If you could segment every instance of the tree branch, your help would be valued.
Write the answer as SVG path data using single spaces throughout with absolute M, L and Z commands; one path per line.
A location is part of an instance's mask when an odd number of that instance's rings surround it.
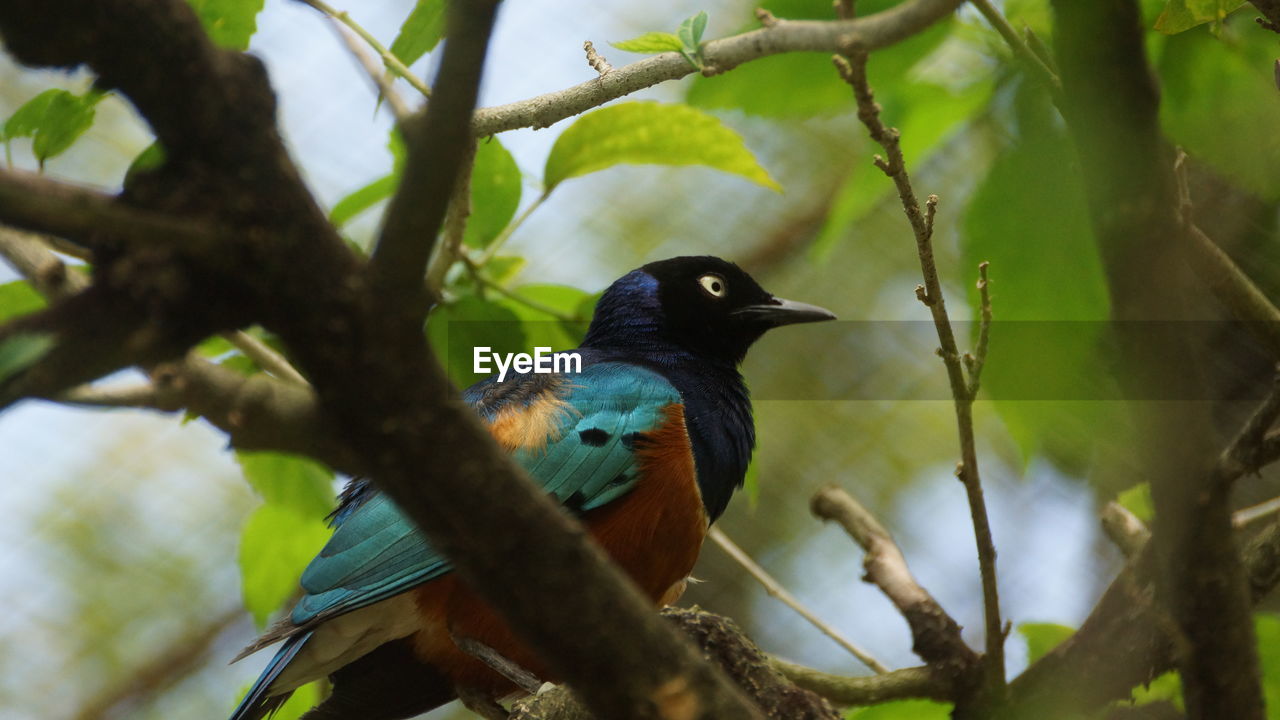
M 1251 4 L 1265 17 L 1265 22 L 1260 22 L 1264 27 L 1275 32 L 1280 33 L 1280 0 L 1251 0 Z
M 1198 261 L 1183 239 L 1172 153 L 1160 130 L 1158 92 L 1146 58 L 1140 11 L 1133 0 L 1055 0 L 1055 37 L 1066 99 L 1063 112 L 1080 157 L 1092 222 L 1111 291 L 1113 319 L 1125 321 L 1179 320 L 1187 317 L 1185 284 Z M 1189 716 L 1252 719 L 1264 717 L 1259 665 L 1246 583 L 1232 529 L 1227 485 L 1211 481 L 1214 457 L 1213 434 L 1203 403 L 1161 403 L 1134 407 L 1137 436 L 1145 440 L 1139 462 L 1151 482 L 1156 517 L 1151 545 L 1158 569 L 1157 595 L 1178 631 L 1175 641 Z M 1200 355 L 1209 343 L 1181 330 L 1118 338 L 1120 381 L 1134 397 L 1161 397 L 1169 388 L 1200 383 Z
M 764 717 L 776 720 L 838 720 L 841 716 L 818 694 L 793 684 L 776 666 L 774 660 L 766 655 L 729 619 L 697 608 L 667 607 L 662 612 L 662 616 L 673 623 L 700 648 L 703 656 L 725 671 L 737 686 L 750 695 L 764 713 Z M 590 720 L 590 716 L 581 707 L 570 692 L 562 687 L 518 701 L 513 708 L 510 720 Z M 664 718 L 684 717 L 680 708 L 672 705 Z
M 950 685 L 928 667 L 915 667 L 896 670 L 880 675 L 857 677 L 848 677 L 826 673 L 772 656 L 769 661 L 775 668 L 797 686 L 815 693 L 839 707 L 876 705 L 896 700 L 919 698 L 951 702 Z
M 839 523 L 865 552 L 863 565 L 866 572 L 864 579 L 880 588 L 907 621 L 913 636 L 913 649 L 948 687 L 948 696 L 961 705 L 981 684 L 981 660 L 962 640 L 959 626 L 936 601 L 913 577 L 900 550 L 888 532 L 873 516 L 845 491 L 831 485 L 818 491 L 811 500 L 811 509 L 814 515 L 822 519 Z
M 57 181 L 38 175 L 16 170 L 0 170 L 0 218 L 4 223 L 36 232 L 48 233 L 72 240 L 86 247 L 93 247 L 96 239 L 106 234 L 137 241 L 157 244 L 176 243 L 215 243 L 218 238 L 217 232 L 205 224 L 192 223 L 185 219 L 131 207 L 111 195 Z
M 370 259 L 369 272 L 372 286 L 382 296 L 385 309 L 403 313 L 408 323 L 420 329 L 429 304 L 424 281 L 427 265 L 461 168 L 471 146 L 468 121 L 475 104 L 489 38 L 497 9 L 497 1 L 489 0 L 482 2 L 453 2 L 448 7 L 448 36 L 435 93 L 425 113 L 401 125 L 408 153 L 399 188 L 388 207 L 384 225 Z
M 403 78 L 426 99 L 431 97 L 431 90 L 423 81 L 414 75 L 404 63 L 377 40 L 370 32 L 354 21 L 346 11 L 340 11 L 319 0 L 299 0 L 314 8 L 335 22 L 344 25 L 357 35 L 377 53 L 387 68 L 391 69 L 395 74 Z M 391 100 L 391 94 L 384 92 L 384 96 Z M 382 76 L 381 72 L 373 74 Z
M 972 406 L 978 386 L 978 375 L 966 378 L 964 364 L 949 320 L 933 254 L 932 238 L 938 196 L 930 195 L 922 213 L 909 178 L 896 129 L 887 128 L 880 119 L 880 107 L 875 101 L 866 76 L 867 48 L 851 43 L 844 47 L 847 59 L 835 55 L 837 69 L 853 90 L 858 106 L 858 115 L 872 138 L 884 148 L 888 159 L 875 156 L 875 163 L 895 184 L 905 213 L 912 227 L 924 283 L 916 289 L 917 298 L 930 310 L 940 344 L 939 354 L 945 365 L 953 397 L 961 456 L 955 472 L 965 488 L 974 530 L 984 604 L 986 686 L 993 698 L 1003 693 L 1005 682 L 1004 643 L 1007 631 L 1001 619 L 996 571 L 996 552 L 983 496 L 974 437 Z M 986 268 L 982 266 L 980 288 L 984 291 L 983 332 L 977 356 L 969 367 L 980 372 L 985 359 L 990 322 L 990 301 L 986 292 Z
M 778 20 L 766 27 L 731 37 L 705 42 L 701 48 L 707 66 L 719 74 L 748 61 L 786 52 L 838 52 L 846 40 L 853 39 L 869 51 L 895 44 L 919 32 L 955 11 L 962 0 L 910 0 L 878 13 L 854 20 L 820 21 Z M 524 127 L 542 128 L 610 101 L 665 81 L 681 78 L 695 71 L 679 53 L 668 52 L 620 67 L 614 67 L 606 74 L 570 88 L 508 104 L 476 110 L 472 126 L 473 135 L 481 137 Z
M 663 709 L 680 708 L 691 718 L 756 718 L 753 707 L 669 628 L 573 521 L 527 481 L 451 387 L 421 338 L 423 270 L 456 173 L 459 137 L 466 138 L 468 125 L 450 121 L 459 108 L 468 113 L 481 58 L 491 8 L 457 2 L 465 16 L 484 20 L 454 28 L 441 74 L 458 94 L 451 100 L 442 83 L 426 118 L 409 127 L 410 167 L 387 218 L 375 266 L 367 273 L 329 225 L 289 160 L 274 125 L 275 101 L 256 59 L 212 47 L 188 4 L 173 0 L 13 0 L 0 6 L 0 29 L 7 48 L 26 64 L 91 65 L 103 86 L 122 89 L 151 124 L 168 153 L 165 165 L 136 175 L 122 197 L 132 206 L 198 223 L 215 216 L 227 231 L 215 249 L 204 243 L 124 244 L 95 265 L 95 286 L 58 307 L 95 292 L 101 301 L 124 303 L 127 327 L 148 327 L 159 350 L 183 349 L 209 334 L 258 322 L 281 338 L 316 389 L 322 417 L 330 421 L 359 464 L 455 565 L 459 577 L 508 619 L 513 629 L 572 685 L 597 716 L 617 719 L 658 717 Z M 151 345 L 110 344 L 119 349 L 112 359 L 62 375 L 60 391 L 96 368 L 151 361 Z M 915 0 L 883 16 L 902 18 L 926 8 L 955 7 L 939 0 Z M 90 306 L 107 318 L 112 307 L 101 302 Z M 307 273 L 296 272 L 298 257 L 307 257 Z

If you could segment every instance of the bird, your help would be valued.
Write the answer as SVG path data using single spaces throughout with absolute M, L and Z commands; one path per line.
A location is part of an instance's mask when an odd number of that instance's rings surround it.
M 602 293 L 579 349 L 580 364 L 565 363 L 561 373 L 516 373 L 483 379 L 462 393 L 500 445 L 566 511 L 577 517 L 594 539 L 658 607 L 675 602 L 683 590 L 709 528 L 741 486 L 756 442 L 752 406 L 739 366 L 751 345 L 769 330 L 786 325 L 836 319 L 829 310 L 772 296 L 735 264 L 713 256 L 683 256 L 649 263 L 617 279 Z M 449 560 L 433 548 L 392 501 L 367 479 L 353 479 L 343 491 L 331 519 L 332 537 L 301 575 L 302 596 L 289 615 L 243 651 L 239 658 L 280 641 L 282 645 L 231 716 L 231 720 L 258 720 L 276 711 L 300 685 L 326 676 L 333 682 L 331 695 L 304 717 L 308 720 L 393 720 L 417 715 L 453 699 L 462 690 L 496 698 L 511 694 L 517 686 L 459 647 L 457 638 L 473 639 L 541 679 L 549 677 L 536 655 L 517 640 L 503 620 L 454 576 Z

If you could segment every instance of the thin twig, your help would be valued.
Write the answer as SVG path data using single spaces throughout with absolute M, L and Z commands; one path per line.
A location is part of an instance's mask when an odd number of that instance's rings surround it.
M 1055 105 L 1063 107 L 1063 92 L 1060 78 L 1028 44 L 1018 34 L 1001 13 L 989 0 L 969 0 L 970 4 L 977 8 L 1021 60 L 1026 63 L 1046 86 L 1053 98 Z
M 978 340 L 973 354 L 965 353 L 963 357 L 968 375 L 968 394 L 971 401 L 976 399 L 980 384 L 981 373 L 984 367 L 988 351 L 990 330 L 993 316 L 989 290 L 989 279 L 988 274 L 989 262 L 983 261 L 978 265 L 979 277 L 977 283 L 980 299 L 980 320 Z
M 745 63 L 772 55 L 791 52 L 837 52 L 845 38 L 854 37 L 869 50 L 890 46 L 916 34 L 954 12 L 963 0 L 908 0 L 883 11 L 853 20 L 778 20 L 771 26 L 704 43 L 700 48 L 706 64 L 723 72 Z M 519 128 L 543 128 L 633 92 L 697 72 L 695 68 L 678 53 L 670 52 L 649 57 L 614 69 L 605 79 L 595 77 L 578 85 L 503 105 L 479 109 L 475 114 L 472 127 L 473 136 L 482 137 Z
M 476 140 L 472 139 L 459 171 L 459 176 L 444 221 L 442 242 L 436 255 L 428 266 L 426 284 L 428 288 L 436 297 L 440 296 L 448 272 L 461 257 L 467 223 L 472 210 L 471 205 L 471 183 L 476 151 Z
M 503 655 L 493 648 L 482 642 L 469 637 L 460 637 L 455 635 L 453 639 L 456 646 L 465 653 L 479 660 L 509 680 L 528 693 L 537 693 L 543 682 L 526 669 Z
M 1126 558 L 1134 558 L 1150 539 L 1151 533 L 1142 521 L 1138 517 L 1118 503 L 1111 500 L 1104 507 L 1100 516 L 1102 527 L 1107 536 L 1120 550 Z
M 380 69 L 357 40 L 341 23 L 338 19 L 330 16 L 335 32 L 340 38 L 378 90 L 381 96 L 385 98 L 398 122 L 403 122 L 410 116 L 412 112 L 384 71 Z
M 1236 511 L 1232 515 L 1233 526 L 1238 529 L 1246 527 L 1260 520 L 1268 518 L 1280 512 L 1280 496 Z
M 583 46 L 588 64 L 601 76 L 605 76 L 614 69 L 604 57 L 599 54 L 590 40 L 584 42 Z
M 1280 311 L 1253 281 L 1217 244 L 1192 221 L 1192 205 L 1187 177 L 1187 157 L 1180 149 L 1174 165 L 1178 188 L 1178 213 L 1191 254 L 1189 263 L 1200 278 L 1236 319 L 1242 322 L 1260 343 L 1266 346 L 1273 359 L 1280 361 Z
M 1264 442 L 1268 431 L 1280 415 L 1280 367 L 1277 367 L 1268 395 L 1242 428 L 1230 445 L 1222 452 L 1215 465 L 1213 476 L 1215 482 L 1228 483 L 1248 473 L 1257 471 L 1265 461 Z
M 251 360 L 264 370 L 282 380 L 303 386 L 309 386 L 308 381 L 285 357 L 266 344 L 246 332 L 239 331 L 223 334 L 222 337 L 239 349 Z
M 492 259 L 511 237 L 524 223 L 548 198 L 550 191 L 544 191 L 519 215 L 501 231 L 489 244 L 476 261 L 476 265 L 482 266 Z
M 894 670 L 882 675 L 849 677 L 827 673 L 770 655 L 769 663 L 795 685 L 817 694 L 840 707 L 875 705 L 902 699 L 921 698 L 947 701 L 951 699 L 947 683 L 928 667 L 914 667 Z
M 162 407 L 161 392 L 152 382 L 104 386 L 84 385 L 67 390 L 56 398 L 59 402 L 87 407 L 104 408 L 134 408 L 174 410 L 178 408 Z
M 709 532 L 709 537 L 713 541 L 765 588 L 768 594 L 779 600 L 855 657 L 875 673 L 882 674 L 889 672 L 888 668 L 868 652 L 850 641 L 806 607 L 793 595 L 757 563 L 722 531 L 714 525 Z
M 346 26 L 368 44 L 380 57 L 389 69 L 406 80 L 413 87 L 426 98 L 430 98 L 432 93 L 430 88 L 419 78 L 414 75 L 404 63 L 377 40 L 373 35 L 352 19 L 346 11 L 340 11 L 320 0 L 299 0 Z
M 565 313 L 558 309 L 527 297 L 516 290 L 510 289 L 484 276 L 472 262 L 464 254 L 463 259 L 473 270 L 473 276 L 484 288 L 493 290 L 513 301 L 545 314 L 559 321 L 569 323 L 583 322 L 583 318 L 578 316 Z
M 1029 25 L 1024 24 L 1023 31 L 1023 37 L 1027 46 L 1040 60 L 1046 66 L 1057 76 L 1059 71 L 1055 60 L 1051 51 L 1041 38 L 1035 33 Z
M 448 42 L 444 48 L 436 91 L 425 112 L 401 125 L 408 153 L 399 187 L 387 208 L 382 228 L 366 269 L 382 307 L 400 314 L 407 321 L 405 327 L 420 326 L 434 298 L 429 295 L 425 279 L 430 259 L 470 145 L 470 125 L 497 8 L 494 2 L 451 3 L 447 11 Z
M 931 244 L 936 197 L 930 196 L 926 214 L 922 213 L 907 172 L 896 129 L 886 127 L 880 119 L 880 109 L 867 82 L 866 65 L 868 57 L 866 49 L 854 44 L 846 48 L 847 59 L 837 56 L 833 59 L 841 75 L 853 90 L 858 108 L 858 115 L 872 138 L 883 147 L 888 159 L 875 156 L 875 163 L 895 184 L 905 213 L 913 229 L 924 283 L 916 292 L 932 315 L 954 400 L 961 456 L 956 473 L 965 489 L 974 528 L 984 601 L 987 676 L 988 688 L 994 691 L 1005 687 L 1004 644 L 1006 630 L 1001 619 L 995 562 L 996 554 L 979 474 L 972 417 L 973 398 L 947 312 Z
M 914 642 L 913 648 L 927 663 L 958 667 L 964 676 L 979 668 L 981 660 L 961 639 L 959 625 L 914 578 L 899 547 L 885 528 L 847 492 L 835 486 L 828 486 L 818 491 L 811 500 L 811 510 L 818 518 L 839 523 L 865 552 L 863 565 L 865 572 L 864 580 L 875 584 L 890 600 L 907 621 L 911 629 Z M 956 677 L 957 685 L 972 679 Z

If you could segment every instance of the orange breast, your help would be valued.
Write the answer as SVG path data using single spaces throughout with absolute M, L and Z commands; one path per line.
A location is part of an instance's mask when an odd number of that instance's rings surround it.
M 622 498 L 584 514 L 582 521 L 598 543 L 656 604 L 675 602 L 696 560 L 708 526 L 699 491 L 682 405 L 674 404 L 664 409 L 665 418 L 657 429 L 645 434 L 636 449 L 639 478 L 636 488 Z M 498 697 L 515 689 L 510 683 L 455 647 L 450 633 L 479 640 L 543 679 L 551 679 L 533 654 L 528 651 L 493 610 L 450 574 L 413 591 L 427 626 L 415 638 L 418 655 L 450 676 L 455 684 L 488 690 Z

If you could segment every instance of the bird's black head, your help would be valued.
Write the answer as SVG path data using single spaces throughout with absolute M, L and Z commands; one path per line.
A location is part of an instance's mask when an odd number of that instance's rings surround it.
M 672 345 L 705 358 L 736 364 L 741 361 L 750 345 L 769 329 L 789 324 L 835 319 L 833 313 L 819 307 L 776 298 L 734 264 L 712 256 L 673 258 L 648 264 L 622 277 L 607 289 L 599 301 L 584 346 L 661 349 L 665 345 Z

